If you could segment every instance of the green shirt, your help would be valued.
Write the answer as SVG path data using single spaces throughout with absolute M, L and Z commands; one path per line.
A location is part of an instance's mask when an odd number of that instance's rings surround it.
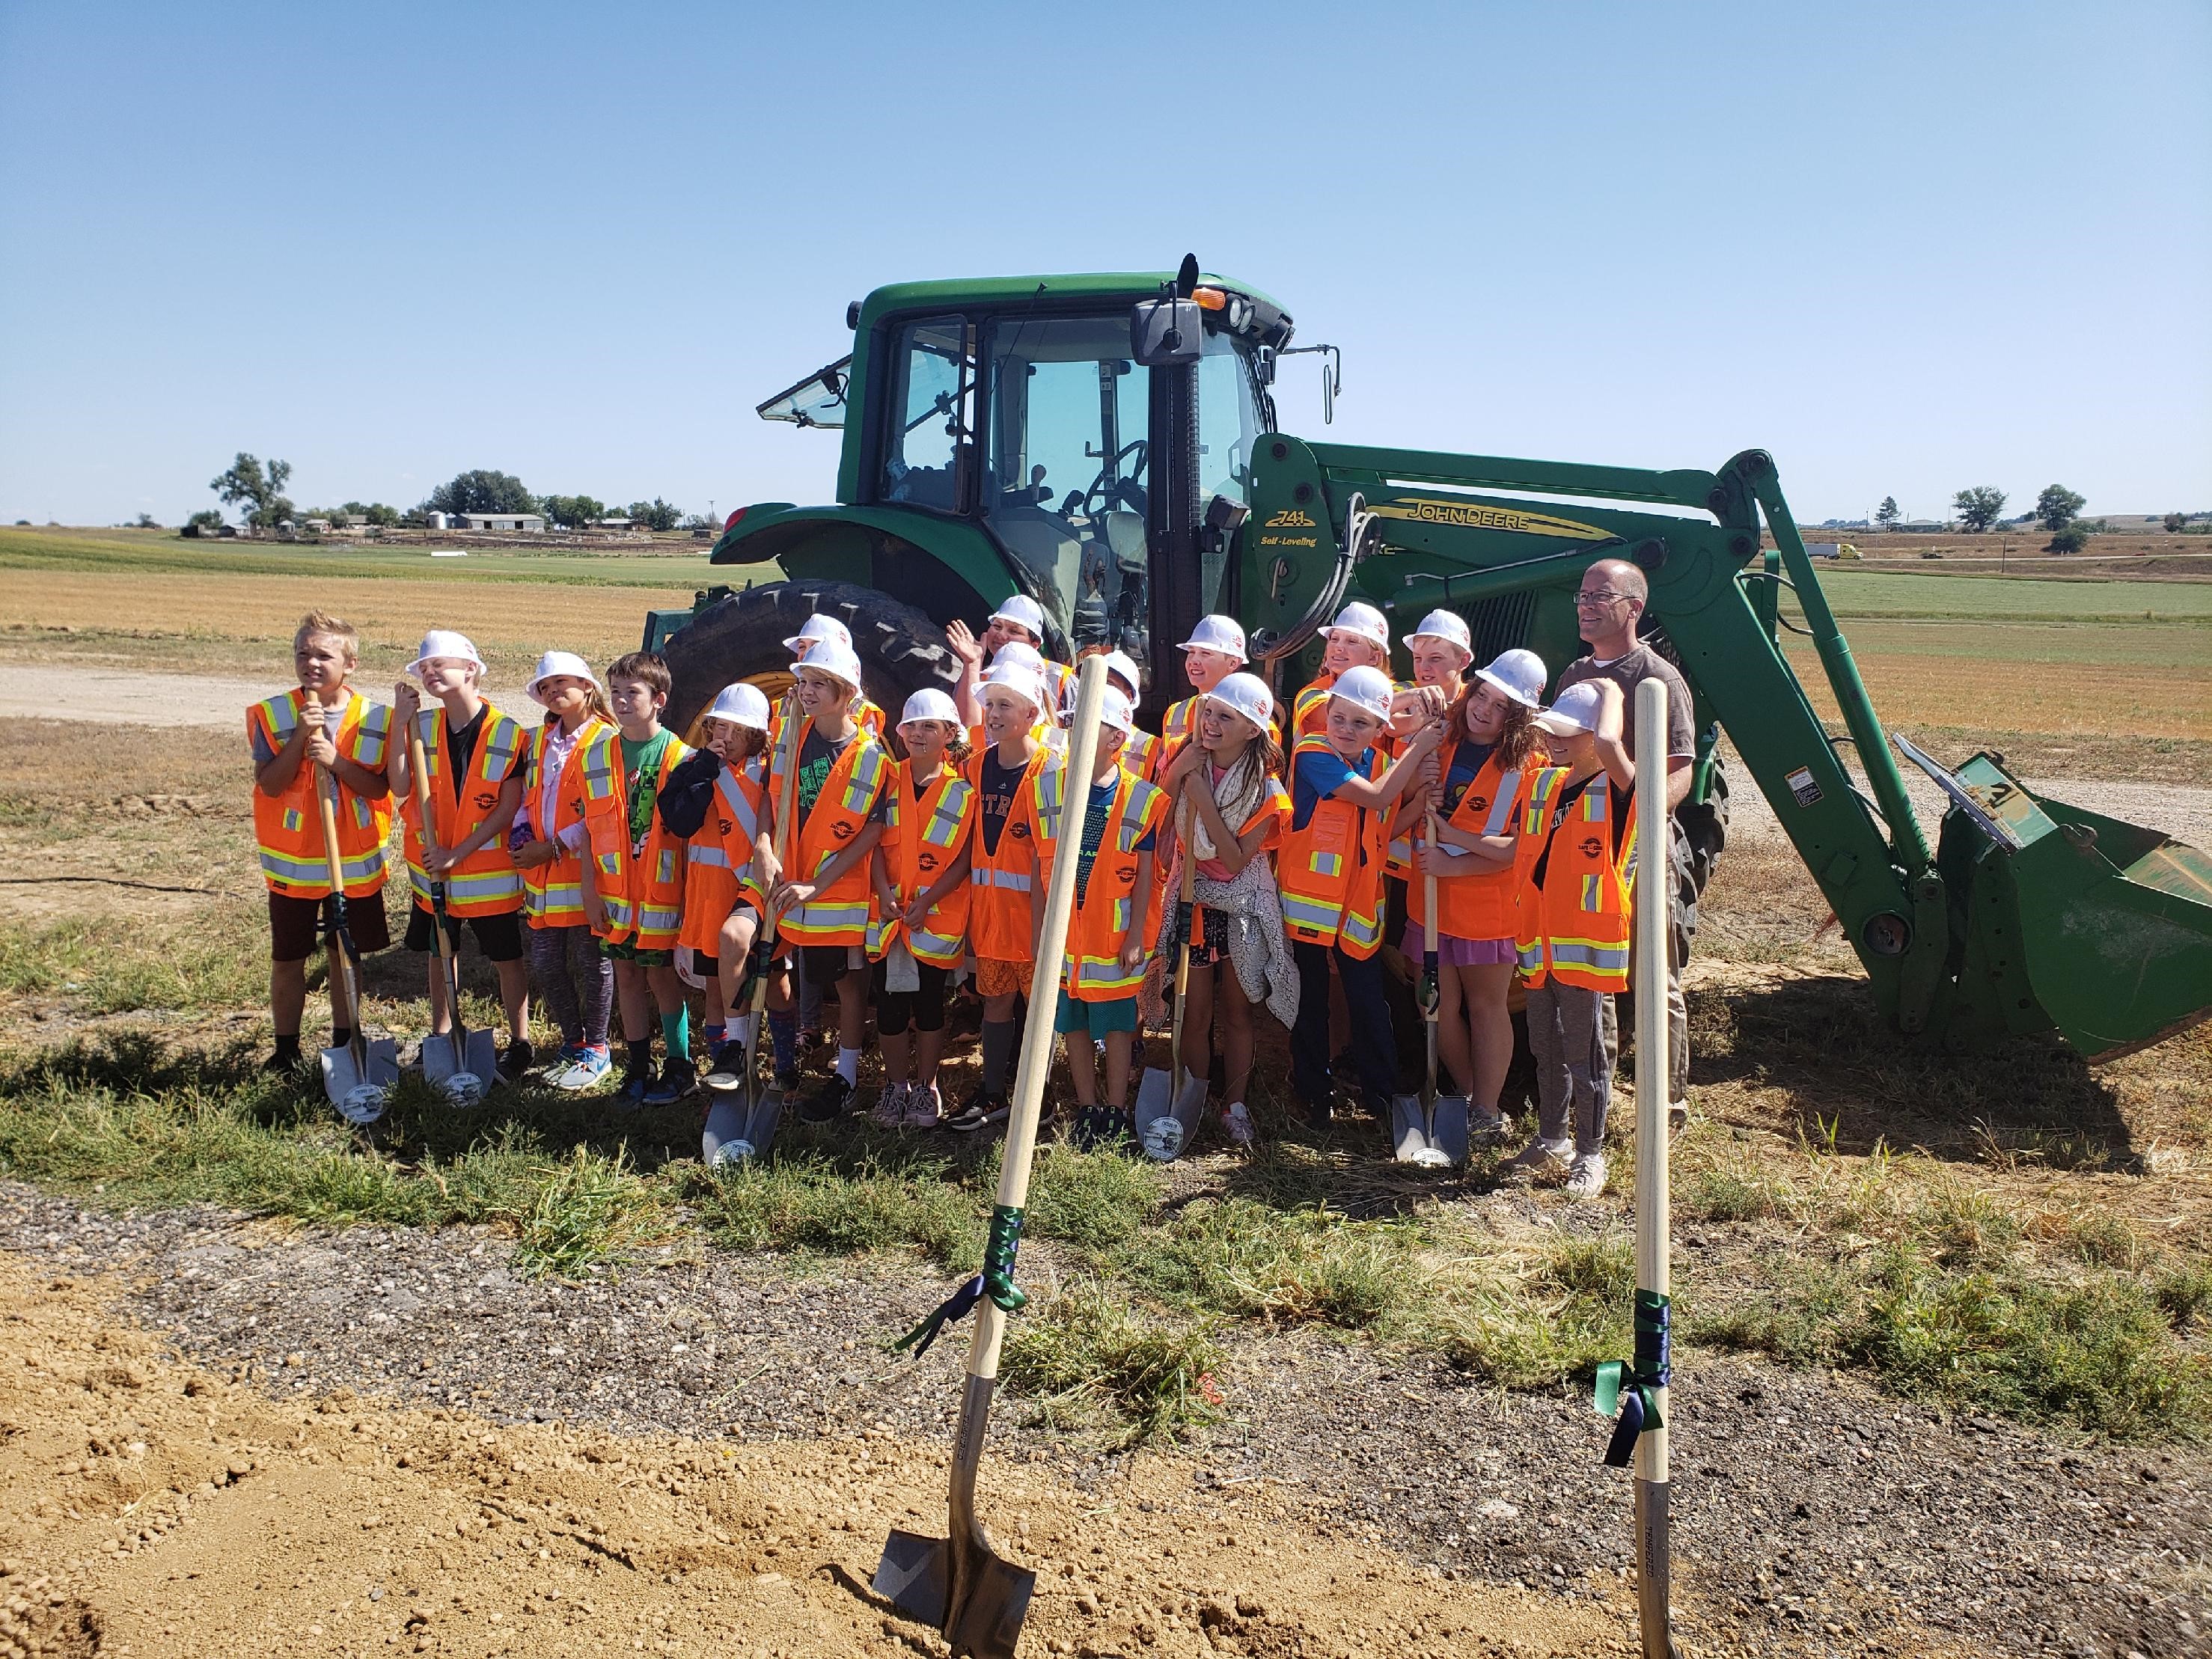
M 667 747 L 673 739 L 672 732 L 663 727 L 648 738 L 638 741 L 620 738 L 633 857 L 641 855 L 651 830 L 655 807 L 656 783 Z

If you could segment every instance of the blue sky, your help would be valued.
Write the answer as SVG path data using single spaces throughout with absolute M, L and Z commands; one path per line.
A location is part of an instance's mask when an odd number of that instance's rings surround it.
M 1961 486 L 1991 482 L 2024 500 L 2058 479 L 2108 513 L 2212 508 L 2212 5 L 2182 3 L 1211 7 L 143 4 L 0 0 L 0 520 L 181 520 L 236 449 L 289 459 L 301 504 L 380 499 L 406 506 L 464 467 L 507 469 L 538 491 L 669 498 L 688 509 L 830 495 L 835 441 L 757 420 L 757 401 L 847 349 L 844 304 L 878 283 L 930 276 L 1171 266 L 1183 252 L 1267 289 L 1346 358 L 1336 440 L 1650 466 L 1711 465 L 1753 444 L 1772 450 L 1801 519 L 1863 515 L 1886 494 L 1931 515 Z M 1285 425 L 1320 432 L 1310 359 L 1285 367 Z

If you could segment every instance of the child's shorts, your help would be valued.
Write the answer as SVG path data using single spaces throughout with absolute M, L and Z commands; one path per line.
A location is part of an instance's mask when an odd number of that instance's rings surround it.
M 1027 960 L 1018 961 L 978 957 L 976 961 L 976 992 L 984 998 L 1017 994 L 1026 996 L 1030 994 L 1033 981 L 1034 963 Z
M 480 951 L 486 959 L 495 963 L 520 960 L 524 954 L 521 912 L 518 911 L 462 917 L 447 915 L 447 934 L 458 950 L 462 924 L 465 921 L 475 935 Z M 435 924 L 432 913 L 418 905 L 411 909 L 404 943 L 408 951 L 428 954 L 436 951 Z M 615 954 L 611 945 L 606 953 Z
M 1513 939 L 1469 939 L 1441 933 L 1438 941 L 1439 963 L 1455 967 L 1510 965 L 1517 962 L 1517 950 Z M 1408 920 L 1400 946 L 1401 952 L 1417 963 L 1426 953 L 1425 930 L 1419 922 Z
M 326 900 L 268 893 L 272 962 L 286 963 L 304 960 L 313 956 L 323 942 L 322 922 Z M 348 928 L 356 949 L 365 955 L 389 949 L 391 941 L 382 890 L 348 900 Z
M 664 949 L 643 948 L 633 943 L 617 944 L 602 941 L 602 951 L 606 957 L 616 961 L 630 962 L 645 968 L 673 967 L 675 961 L 674 948 Z
M 1079 1000 L 1067 995 L 1063 988 L 1055 1015 L 1054 1030 L 1062 1035 L 1085 1034 L 1097 1038 L 1115 1034 L 1133 1034 L 1138 1028 L 1138 996 L 1103 1000 Z

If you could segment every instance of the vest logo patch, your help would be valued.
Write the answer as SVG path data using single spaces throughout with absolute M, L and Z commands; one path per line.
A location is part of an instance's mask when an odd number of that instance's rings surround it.
M 850 840 L 854 833 L 854 827 L 848 821 L 841 819 L 832 823 L 830 830 L 833 837 L 842 842 Z
M 933 851 L 923 850 L 918 856 L 918 867 L 924 872 L 933 871 L 939 867 L 939 860 L 937 854 Z
M 472 798 L 474 805 L 480 811 L 488 811 L 496 804 L 497 792 L 479 792 Z
M 734 829 L 734 821 L 726 817 L 721 817 L 717 819 L 719 833 L 724 836 L 729 836 Z
M 1603 842 L 1597 837 L 1593 836 L 1583 838 L 1578 844 L 1578 849 L 1584 857 L 1595 859 L 1601 855 Z
M 1018 839 L 1028 839 L 1030 834 L 1030 828 L 1026 823 L 1017 823 L 1007 826 L 1007 832 Z
M 1486 811 L 1492 804 L 1487 797 L 1478 794 L 1473 797 L 1470 804 L 1473 810 L 1478 813 Z

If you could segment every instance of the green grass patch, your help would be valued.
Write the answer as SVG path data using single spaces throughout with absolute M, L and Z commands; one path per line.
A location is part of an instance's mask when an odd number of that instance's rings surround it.
M 142 931 L 120 916 L 95 916 L 37 925 L 0 923 L 0 993 L 61 996 L 82 1012 L 101 1014 L 156 1008 L 225 1007 L 265 1000 L 268 985 L 267 951 L 239 949 L 239 927 L 214 926 L 166 930 L 158 948 L 149 948 Z
M 1921 618 L 1967 622 L 2028 621 L 2092 622 L 2156 619 L 2212 620 L 2212 586 L 2201 582 L 1939 575 L 1838 568 L 1820 571 L 1821 586 L 1838 617 Z
M 1126 1440 L 1134 1441 L 1166 1436 L 1212 1418 L 1217 1394 L 1211 1379 L 1224 1360 L 1211 1320 L 1162 1316 L 1132 1304 L 1120 1287 L 1103 1279 L 1085 1277 L 1042 1304 L 1035 1303 L 1009 1325 L 1000 1371 L 1010 1384 L 1036 1397 L 1047 1419 L 1085 1424 L 1103 1420 L 1122 1428 Z

